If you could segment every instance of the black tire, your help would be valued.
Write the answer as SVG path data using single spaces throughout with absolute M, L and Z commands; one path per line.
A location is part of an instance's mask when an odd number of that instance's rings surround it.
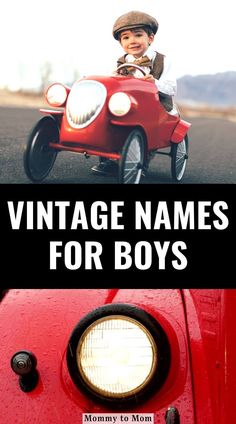
M 179 182 L 181 181 L 184 175 L 187 161 L 188 157 L 188 136 L 186 135 L 183 140 L 179 143 L 172 143 L 171 148 L 171 174 L 174 181 Z
M 24 154 L 24 166 L 25 172 L 28 178 L 34 182 L 40 182 L 47 177 L 54 164 L 57 155 L 57 151 L 49 147 L 49 142 L 57 143 L 59 140 L 59 130 L 58 125 L 56 120 L 53 116 L 49 115 L 44 117 L 40 119 L 30 133 Z
M 133 129 L 129 135 L 126 140 L 122 150 L 122 155 L 120 160 L 119 173 L 119 183 L 124 184 L 139 184 L 142 174 L 142 170 L 144 169 L 145 151 L 146 144 L 145 139 L 142 132 L 138 129 Z

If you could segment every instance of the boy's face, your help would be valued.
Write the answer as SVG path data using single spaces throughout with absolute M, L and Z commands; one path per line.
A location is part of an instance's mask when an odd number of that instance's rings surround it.
M 153 41 L 154 39 L 154 34 L 149 35 L 141 28 L 136 28 L 138 29 L 126 30 L 122 31 L 120 34 L 120 42 L 125 52 L 125 53 L 130 54 L 137 58 L 141 57 L 145 52 Z

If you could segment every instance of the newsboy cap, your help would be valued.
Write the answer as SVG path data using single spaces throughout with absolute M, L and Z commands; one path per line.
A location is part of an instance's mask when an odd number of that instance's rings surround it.
M 116 40 L 118 40 L 119 36 L 119 34 L 121 31 L 130 29 L 138 27 L 146 26 L 150 27 L 153 33 L 156 34 L 156 33 L 158 29 L 158 23 L 155 18 L 145 13 L 137 11 L 131 11 L 119 17 L 115 22 L 113 28 L 113 35 Z

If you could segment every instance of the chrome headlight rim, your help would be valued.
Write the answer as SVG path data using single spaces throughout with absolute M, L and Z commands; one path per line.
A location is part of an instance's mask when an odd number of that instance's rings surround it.
M 60 83 L 52 83 L 47 89 L 45 95 L 47 101 L 50 106 L 57 107 L 61 107 L 65 105 L 68 95 L 68 90 L 66 86 Z M 57 89 L 57 94 L 56 92 Z
M 97 308 L 82 319 L 73 330 L 68 344 L 67 353 L 67 365 L 69 373 L 76 387 L 95 401 L 104 403 L 116 408 L 133 405 L 144 401 L 157 392 L 166 380 L 170 366 L 170 347 L 167 336 L 162 328 L 155 318 L 144 310 L 132 305 L 123 303 L 121 304 L 110 304 Z M 150 338 L 154 351 L 154 359 L 152 368 L 149 377 L 139 387 L 124 394 L 108 394 L 101 390 L 95 389 L 88 381 L 77 361 L 78 348 L 80 349 L 89 330 L 94 324 L 104 320 L 109 320 L 109 317 L 122 317 L 125 319 L 136 322 L 136 324 L 145 329 Z
M 150 371 L 145 380 L 137 387 L 132 389 L 127 392 L 121 393 L 117 392 L 113 393 L 109 392 L 109 397 L 114 398 L 118 398 L 122 399 L 127 396 L 136 395 L 137 391 L 141 391 L 144 386 L 145 388 L 147 379 L 149 381 L 153 376 L 156 370 L 157 366 L 157 351 L 155 343 L 152 336 L 142 324 L 138 321 L 130 317 L 122 315 L 108 315 L 97 320 L 86 329 L 80 339 L 78 345 L 76 353 L 77 354 L 77 358 L 81 358 L 83 344 L 88 335 L 94 327 L 98 327 L 100 324 L 104 324 L 107 320 L 107 322 L 111 321 L 111 317 L 113 322 L 117 320 L 118 321 L 122 321 L 128 322 L 137 326 L 139 330 L 143 331 L 149 340 L 153 350 L 153 355 L 151 367 Z M 107 391 L 100 388 L 96 388 L 89 380 L 84 372 L 81 360 L 78 363 L 79 371 L 84 380 L 89 387 L 94 388 L 96 392 L 100 395 L 105 395 L 107 398 Z
M 83 129 L 87 127 L 95 121 L 98 117 L 102 111 L 106 102 L 107 96 L 107 90 L 105 85 L 100 82 L 96 80 L 82 79 L 75 82 L 72 86 L 69 94 L 67 99 L 66 108 L 66 115 L 68 123 L 71 128 L 78 129 Z M 97 96 L 96 99 L 95 104 L 93 103 L 95 92 Z M 82 89 L 83 95 L 81 92 Z M 93 93 L 93 89 L 95 90 Z

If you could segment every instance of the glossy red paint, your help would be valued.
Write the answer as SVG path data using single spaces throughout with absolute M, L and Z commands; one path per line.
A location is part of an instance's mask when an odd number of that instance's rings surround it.
M 187 325 L 189 333 L 195 405 L 196 423 L 221 424 L 235 422 L 234 400 L 236 391 L 236 364 L 235 360 L 236 354 L 235 324 L 236 302 L 236 289 L 196 289 L 194 290 L 184 290 L 183 292 L 186 309 Z
M 171 142 L 178 143 L 182 141 L 187 132 L 190 127 L 190 124 L 187 122 L 183 120 L 180 120 L 177 125 L 171 137 Z
M 92 148 L 86 146 L 86 149 L 85 147 L 73 146 L 69 146 L 62 144 L 61 143 L 59 148 L 57 143 L 50 142 L 50 147 L 57 149 L 55 150 L 65 151 L 69 151 L 71 152 L 83 154 L 88 157 L 89 155 L 101 156 L 105 157 L 109 159 L 119 160 L 122 154 L 110 152 L 105 152 L 101 150 L 95 150 Z
M 150 81 L 129 76 L 114 75 L 110 76 L 96 76 L 83 77 L 74 83 L 71 88 L 58 83 L 51 85 L 46 93 L 47 100 L 52 109 L 40 109 L 44 116 L 34 126 L 30 132 L 24 151 L 24 167 L 27 177 L 34 182 L 41 182 L 48 176 L 53 167 L 58 152 L 67 151 L 82 154 L 86 157 L 97 156 L 117 160 L 118 167 L 117 178 L 120 184 L 138 184 L 148 168 L 151 160 L 159 153 L 171 157 L 171 176 L 174 181 L 180 182 L 183 178 L 188 157 L 188 140 L 186 136 L 190 124 L 182 120 L 179 116 L 168 113 L 160 102 L 158 88 Z M 103 172 L 102 166 L 99 170 L 96 167 L 93 171 Z M 169 151 L 160 151 L 165 148 Z M 56 104 L 59 108 L 55 109 Z
M 152 83 L 132 77 L 116 76 L 95 76 L 84 77 L 81 81 L 96 81 L 102 84 L 106 88 L 107 94 L 105 104 L 96 119 L 89 125 L 84 128 L 72 128 L 68 121 L 64 110 L 60 131 L 60 141 L 58 144 L 50 143 L 50 146 L 58 150 L 69 150 L 80 153 L 86 151 L 88 154 L 99 155 L 104 151 L 106 157 L 114 158 L 119 158 L 122 147 L 131 129 L 135 127 L 142 129 L 147 141 L 147 147 L 148 151 L 169 147 L 172 140 L 176 143 L 181 142 L 187 132 L 190 125 L 181 120 L 180 117 L 171 115 L 164 109 L 160 102 L 156 86 Z M 118 92 L 123 92 L 130 96 L 132 104 L 131 109 L 125 116 L 119 117 L 115 116 L 109 111 L 108 104 L 112 95 Z M 59 113 L 52 110 L 40 109 L 43 113 L 55 115 Z M 119 156 L 114 157 L 114 153 Z M 180 133 L 182 137 L 180 140 Z
M 76 289 L 72 290 L 60 289 L 24 289 L 9 291 L 0 304 L 0 328 L 2 341 L 0 346 L 1 368 L 0 391 L 1 400 L 0 407 L 0 417 L 4 417 L 4 423 L 17 423 L 21 424 L 36 423 L 81 423 L 83 412 L 101 413 L 118 411 L 94 402 L 77 388 L 72 381 L 68 371 L 65 356 L 69 338 L 76 324 L 86 315 L 98 307 L 108 304 L 127 303 L 145 310 L 159 322 L 166 333 L 171 347 L 171 366 L 167 379 L 159 391 L 154 393 L 150 399 L 134 408 L 123 412 L 155 413 L 155 424 L 165 423 L 165 412 L 170 405 L 179 409 L 181 423 L 188 424 L 216 423 L 221 424 L 234 421 L 232 406 L 236 384 L 236 367 L 235 363 L 236 345 L 234 336 L 234 321 L 236 306 L 236 290 L 217 289 L 213 290 L 141 289 Z M 38 362 L 37 367 L 40 377 L 38 386 L 30 393 L 21 392 L 18 382 L 18 378 L 11 369 L 10 361 L 15 352 L 23 349 L 30 350 L 36 355 Z

